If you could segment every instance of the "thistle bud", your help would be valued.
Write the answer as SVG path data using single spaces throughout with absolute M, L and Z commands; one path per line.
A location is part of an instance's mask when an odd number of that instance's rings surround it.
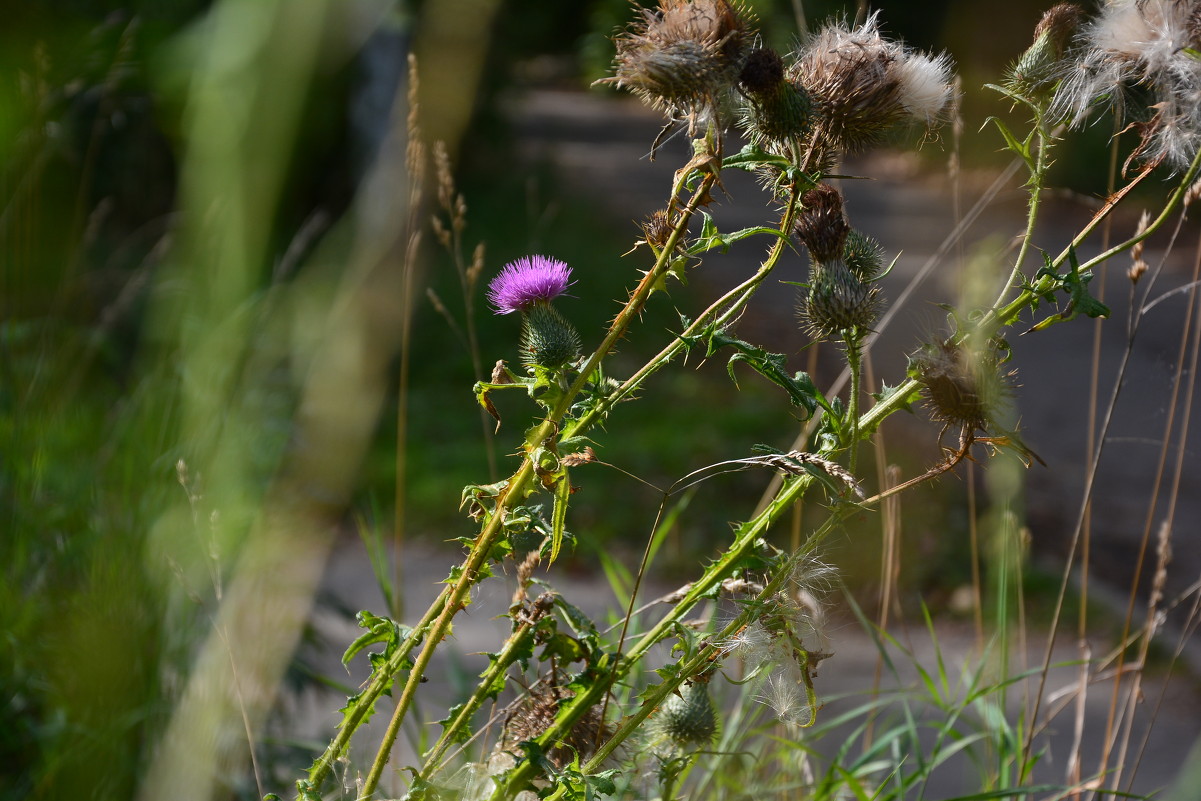
M 812 104 L 803 90 L 784 79 L 785 72 L 783 59 L 773 50 L 761 48 L 750 53 L 739 76 L 739 85 L 748 99 L 741 124 L 754 143 L 773 151 L 785 150 L 808 134 L 812 119 Z
M 719 730 L 718 716 L 706 683 L 693 682 L 681 686 L 676 694 L 672 694 L 665 700 L 654 719 L 654 732 L 673 746 L 679 748 L 705 746 L 712 742 Z
M 851 229 L 847 235 L 842 253 L 842 259 L 848 269 L 864 282 L 872 281 L 879 276 L 883 268 L 884 250 L 877 240 L 857 230 Z
M 842 261 L 835 260 L 820 264 L 814 264 L 809 290 L 800 303 L 799 312 L 802 320 L 812 337 L 817 340 L 824 340 L 842 336 L 848 331 L 857 330 L 861 332 L 870 330 L 878 315 L 880 300 L 880 291 L 878 286 L 860 280 Z
M 581 344 L 578 332 L 566 319 L 549 304 L 538 303 L 522 314 L 520 349 L 523 362 L 527 367 L 538 366 L 549 368 L 557 368 L 574 361 L 581 355 Z
M 1031 95 L 1048 93 L 1053 89 L 1055 82 L 1055 66 L 1062 59 L 1068 44 L 1082 21 L 1083 11 L 1073 3 L 1061 3 L 1047 10 L 1035 30 L 1033 43 L 1022 55 L 1010 71 L 1007 87 L 1016 92 Z

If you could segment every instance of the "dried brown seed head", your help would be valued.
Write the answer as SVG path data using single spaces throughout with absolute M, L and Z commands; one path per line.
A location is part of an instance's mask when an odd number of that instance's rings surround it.
M 851 229 L 845 215 L 842 198 L 839 192 L 827 184 L 820 184 L 804 194 L 801 200 L 802 210 L 798 215 L 794 228 L 795 235 L 805 244 L 814 262 L 822 263 L 841 257 L 844 245 Z

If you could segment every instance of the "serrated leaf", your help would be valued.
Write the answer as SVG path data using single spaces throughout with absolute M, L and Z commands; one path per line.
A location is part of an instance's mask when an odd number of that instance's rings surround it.
M 593 793 L 605 796 L 610 796 L 616 793 L 617 787 L 613 777 L 621 774 L 619 769 L 614 768 L 597 774 L 585 775 L 584 779 L 588 787 L 589 794 L 589 798 L 594 797 Z
M 569 663 L 583 660 L 587 652 L 576 638 L 563 633 L 556 633 L 545 642 L 542 658 L 545 662 L 548 657 L 556 657 L 564 663 Z
M 342 656 L 342 665 L 348 665 L 351 660 L 366 648 L 379 643 L 385 643 L 385 653 L 390 653 L 396 649 L 404 639 L 410 635 L 412 628 L 404 627 L 387 618 L 378 616 L 364 609 L 355 615 L 357 624 L 367 630 L 351 643 Z
M 1069 248 L 1068 254 L 1069 262 L 1069 270 L 1061 275 L 1056 275 L 1050 260 L 1045 257 L 1048 265 L 1038 272 L 1040 276 L 1049 274 L 1057 280 L 1068 296 L 1068 303 L 1063 312 L 1046 318 L 1028 329 L 1025 333 L 1042 330 L 1056 324 L 1068 321 L 1082 314 L 1091 318 L 1107 318 L 1110 314 L 1110 309 L 1090 294 L 1088 286 L 1093 277 L 1092 271 L 1082 271 L 1074 248 Z
M 563 613 L 566 620 L 578 636 L 597 636 L 597 630 L 593 621 L 581 610 L 567 601 L 561 595 L 555 597 L 555 604 Z
M 1004 139 L 1008 148 L 1020 157 L 1030 170 L 1034 171 L 1036 166 L 1035 161 L 1030 152 L 1029 144 L 1019 141 L 1002 120 L 995 116 L 991 116 L 985 120 L 985 126 L 989 122 L 994 123 Z
M 769 227 L 756 227 L 746 228 L 726 234 L 721 234 L 711 216 L 704 212 L 704 221 L 701 232 L 695 241 L 687 250 L 688 255 L 698 255 L 717 248 L 723 253 L 727 253 L 731 245 L 748 237 L 758 234 L 774 235 L 778 237 L 785 236 L 779 230 Z
M 448 711 L 447 716 L 441 720 L 437 721 L 443 728 L 444 732 L 449 731 L 456 718 L 461 714 L 466 707 L 466 703 L 461 703 L 451 707 Z M 449 741 L 457 746 L 466 743 L 470 738 L 471 734 L 469 726 L 460 726 L 450 734 Z
M 571 491 L 571 487 L 567 470 L 564 468 L 554 488 L 554 504 L 552 512 L 551 549 L 549 563 L 553 564 L 559 554 L 563 540 L 567 510 Z
M 806 373 L 800 372 L 790 375 L 785 368 L 786 361 L 783 354 L 769 352 L 764 349 L 728 335 L 722 331 L 713 331 L 708 335 L 707 355 L 712 356 L 722 347 L 730 347 L 738 352 L 727 361 L 727 372 L 737 387 L 737 380 L 734 370 L 736 364 L 744 364 L 786 391 L 792 405 L 805 410 L 805 420 L 812 416 L 818 407 L 829 408 L 829 404 Z

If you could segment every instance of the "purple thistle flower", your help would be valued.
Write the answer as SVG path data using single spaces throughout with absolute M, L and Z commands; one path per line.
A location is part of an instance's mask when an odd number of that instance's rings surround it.
M 527 311 L 536 303 L 547 303 L 565 292 L 570 282 L 571 268 L 565 263 L 539 254 L 521 258 L 507 264 L 490 284 L 487 293 L 488 300 L 493 304 L 498 314 L 506 314 L 516 311 Z

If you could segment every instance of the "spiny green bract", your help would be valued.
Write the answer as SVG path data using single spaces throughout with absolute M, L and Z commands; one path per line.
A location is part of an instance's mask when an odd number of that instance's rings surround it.
M 810 288 L 800 305 L 800 315 L 811 336 L 818 340 L 832 339 L 851 329 L 869 330 L 876 320 L 879 303 L 879 287 L 860 280 L 842 261 L 832 261 L 826 264 L 814 265 Z
M 552 307 L 544 303 L 533 305 L 523 316 L 520 350 L 523 363 L 530 367 L 536 365 L 548 368 L 560 367 L 579 358 L 581 350 L 579 334 L 571 324 Z
M 665 700 L 653 720 L 653 731 L 656 739 L 663 739 L 678 747 L 708 745 L 717 735 L 719 728 L 717 712 L 706 683 L 694 682 L 682 686 Z

